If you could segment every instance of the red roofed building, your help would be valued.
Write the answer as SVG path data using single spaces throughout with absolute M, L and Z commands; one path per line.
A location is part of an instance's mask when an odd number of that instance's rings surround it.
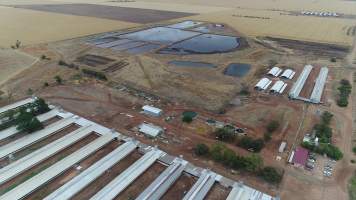
M 294 165 L 300 167 L 304 167 L 307 161 L 309 152 L 307 149 L 301 147 L 297 147 L 294 154 L 293 161 Z

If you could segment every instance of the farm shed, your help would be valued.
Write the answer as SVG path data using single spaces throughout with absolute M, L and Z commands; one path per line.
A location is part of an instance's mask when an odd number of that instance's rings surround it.
M 255 85 L 255 89 L 260 90 L 264 90 L 268 88 L 268 86 L 273 82 L 267 78 L 263 78 Z
M 157 117 L 161 115 L 162 114 L 162 110 L 158 108 L 152 106 L 146 105 L 142 107 L 143 111 L 145 114 Z
M 311 97 L 310 99 L 312 103 L 319 103 L 321 102 L 321 98 L 324 88 L 327 79 L 328 73 L 328 68 L 326 67 L 322 67 L 320 71 L 315 83 L 315 85 L 312 92 Z
M 279 153 L 283 153 L 286 147 L 287 143 L 284 141 L 283 141 L 280 146 L 278 151 Z
M 304 167 L 307 161 L 309 152 L 307 149 L 301 147 L 297 147 L 294 154 L 293 161 L 294 165 L 300 167 Z
M 282 81 L 278 80 L 280 81 L 278 81 L 274 84 L 270 90 L 270 92 L 275 93 L 277 93 L 282 94 L 285 89 L 287 85 L 287 84 Z
M 281 74 L 282 70 L 278 67 L 274 67 L 266 74 L 271 75 L 275 77 L 277 77 Z
M 162 133 L 163 133 L 163 129 L 161 127 L 150 124 L 142 123 L 143 124 L 139 125 L 139 132 L 140 132 L 148 136 L 152 137 L 156 137 Z
M 297 98 L 299 95 L 310 73 L 313 68 L 313 66 L 311 65 L 306 65 L 297 80 L 294 84 L 291 90 L 290 89 L 289 97 L 292 98 Z
M 294 71 L 290 69 L 286 69 L 282 74 L 281 77 L 284 78 L 289 79 L 293 79 L 294 76 L 296 72 L 294 72 Z

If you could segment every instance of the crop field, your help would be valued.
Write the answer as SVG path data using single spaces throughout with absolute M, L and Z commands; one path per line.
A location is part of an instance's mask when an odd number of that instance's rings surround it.
M 4 83 L 6 81 L 13 76 L 26 69 L 32 65 L 36 60 L 37 59 L 33 57 L 26 54 L 25 54 L 11 50 L 5 49 L 1 49 L 0 52 L 0 84 Z
M 25 45 L 49 42 L 78 37 L 86 35 L 131 27 L 136 25 L 135 23 L 123 22 L 123 21 L 103 19 L 90 17 L 66 15 L 60 14 L 29 10 L 7 7 L 0 7 L 0 25 L 2 28 L 2 33 L 0 39 L 0 47 L 9 47 L 19 40 Z

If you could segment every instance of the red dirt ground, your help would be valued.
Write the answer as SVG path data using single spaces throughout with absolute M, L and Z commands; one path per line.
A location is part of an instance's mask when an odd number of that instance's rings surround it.
M 194 184 L 196 182 L 196 178 L 193 177 L 184 173 L 177 179 L 177 180 L 169 189 L 161 199 L 162 200 L 163 200 L 182 199 L 184 196 Z
M 127 188 L 119 195 L 114 199 L 116 200 L 129 199 L 134 199 L 150 185 L 160 174 L 162 172 L 165 170 L 166 166 L 163 165 L 157 162 L 156 162 L 137 179 Z
M 130 154 L 125 158 L 105 172 L 104 174 L 97 179 L 87 187 L 72 198 L 73 200 L 78 199 L 76 200 L 88 199 L 94 195 L 112 180 L 117 177 L 117 176 L 131 165 L 142 156 L 137 152 L 139 151 L 134 151 L 134 152 Z

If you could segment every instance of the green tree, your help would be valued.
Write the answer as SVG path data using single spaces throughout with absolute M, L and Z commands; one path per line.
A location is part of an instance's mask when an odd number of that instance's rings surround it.
M 43 129 L 43 126 L 41 122 L 35 117 L 30 113 L 25 111 L 21 111 L 16 121 L 17 121 L 17 130 L 21 131 L 19 132 L 24 132 L 31 133 L 38 130 Z
M 184 115 L 182 118 L 182 121 L 186 123 L 190 123 L 194 120 L 193 119 L 192 117 L 188 115 Z
M 229 126 L 226 126 L 222 128 L 218 128 L 215 132 L 215 135 L 219 140 L 224 141 L 230 141 L 234 139 L 236 135 L 235 134 L 235 130 Z
M 222 153 L 222 152 L 225 147 L 223 144 L 217 143 L 215 144 L 211 147 L 210 153 L 212 157 L 215 161 L 222 161 L 223 156 Z
M 280 125 L 278 121 L 273 120 L 269 122 L 266 128 L 268 132 L 272 133 L 272 132 L 276 131 L 279 127 Z
M 331 120 L 333 116 L 333 114 L 329 113 L 331 112 L 326 111 L 324 112 L 323 113 L 321 117 L 321 120 L 323 124 L 329 125 Z
M 250 150 L 254 150 L 252 151 L 257 152 L 261 151 L 264 146 L 264 142 L 263 139 L 257 139 L 255 140 L 250 137 L 246 136 L 244 136 L 238 141 L 237 145 L 245 149 Z
M 257 174 L 266 181 L 270 183 L 274 183 L 277 184 L 281 182 L 282 178 L 282 174 L 275 169 L 276 168 L 270 167 L 265 167 Z
M 59 84 L 62 84 L 63 80 L 62 79 L 59 75 L 57 75 L 54 77 L 55 81 Z
M 33 105 L 35 108 L 38 114 L 42 114 L 47 112 L 51 110 L 50 109 L 48 105 L 45 101 L 45 100 L 41 98 L 38 98 L 34 101 Z
M 200 143 L 202 144 L 197 144 L 195 148 L 194 149 L 195 154 L 200 156 L 205 155 L 209 153 L 209 148 L 206 144 Z
M 234 160 L 236 159 L 236 155 L 234 151 L 230 149 L 226 148 L 225 148 L 222 153 L 222 160 L 224 164 L 225 165 L 230 167 L 233 166 Z
M 263 166 L 263 159 L 257 154 L 252 154 L 252 155 L 245 157 L 245 162 L 246 170 L 250 172 L 256 172 L 260 170 Z

